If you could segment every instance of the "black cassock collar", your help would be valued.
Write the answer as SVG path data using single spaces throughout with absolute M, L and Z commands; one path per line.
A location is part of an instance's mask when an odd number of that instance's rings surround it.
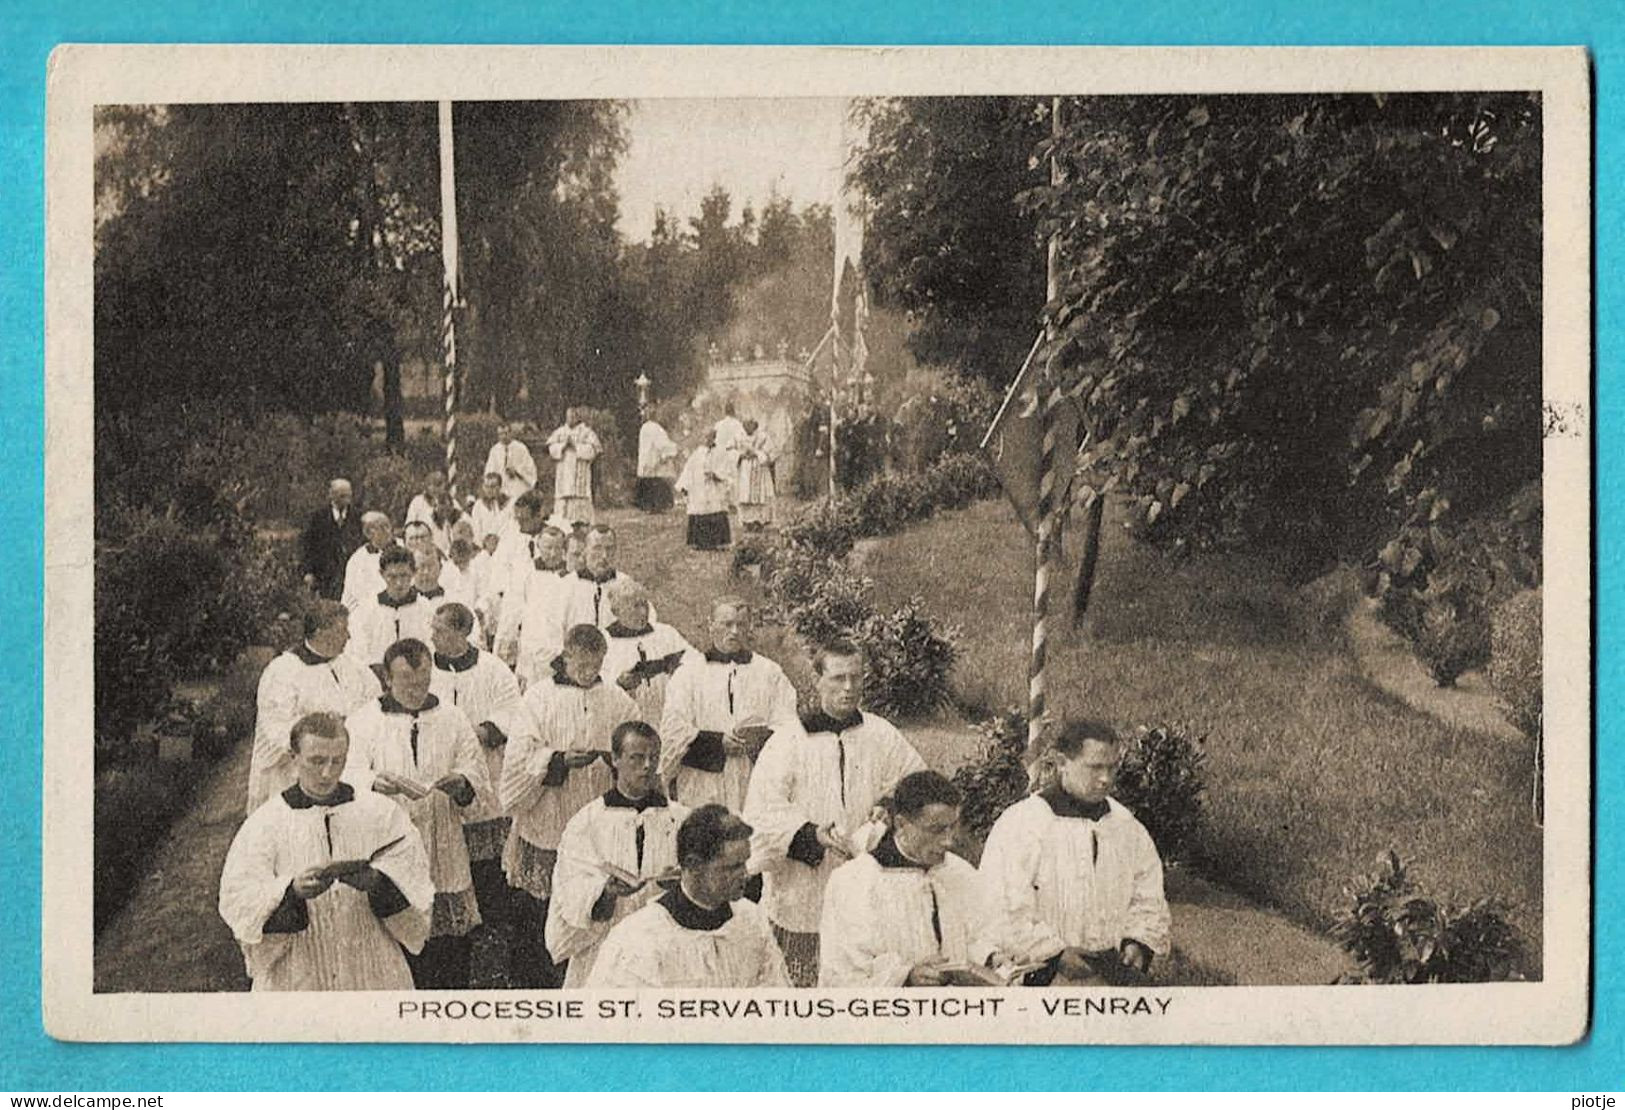
M 381 708 L 386 713 L 416 716 L 436 708 L 439 704 L 438 698 L 434 694 L 429 695 L 422 706 L 416 710 L 409 709 L 397 701 L 392 694 L 384 694 L 380 699 Z
M 1039 796 L 1043 798 L 1057 817 L 1086 819 L 1097 821 L 1109 814 L 1109 803 L 1104 799 L 1095 804 L 1076 799 L 1058 786 L 1052 786 L 1040 792 Z
M 437 586 L 417 591 L 421 597 L 432 600 L 443 596 L 445 592 L 443 587 Z
M 754 654 L 748 650 L 742 650 L 731 653 L 722 652 L 713 647 L 706 650 L 705 655 L 706 660 L 711 663 L 746 665 L 750 663 Z
M 847 717 L 836 718 L 819 710 L 801 717 L 803 728 L 809 735 L 823 732 L 840 733 L 860 726 L 864 720 L 861 710 L 856 710 Z
M 377 598 L 380 605 L 391 608 L 403 608 L 416 602 L 419 596 L 419 592 L 414 585 L 410 590 L 407 596 L 401 600 L 394 599 L 387 590 L 379 593 Z
M 653 791 L 639 799 L 634 800 L 621 793 L 617 787 L 613 787 L 603 797 L 605 807 L 613 809 L 632 809 L 640 813 L 650 808 L 666 808 L 669 802 L 662 794 Z
M 313 799 L 296 783 L 282 792 L 281 796 L 289 807 L 297 810 L 318 807 L 332 807 L 352 802 L 355 797 L 354 786 L 345 782 L 340 782 L 329 797 L 321 800 Z
M 639 638 L 653 632 L 652 625 L 641 629 L 632 629 L 617 620 L 603 630 L 607 635 L 614 638 Z
M 331 663 L 332 658 L 321 655 L 309 647 L 308 643 L 302 643 L 290 650 L 304 664 L 312 666 Z
M 617 577 L 617 571 L 612 568 L 600 576 L 595 576 L 584 568 L 577 570 L 577 575 L 580 579 L 602 585 L 609 583 Z
M 922 871 L 930 870 L 926 865 L 910 859 L 903 854 L 896 844 L 894 833 L 888 831 L 870 853 L 881 867 L 891 869 L 912 869 Z
M 714 931 L 728 922 L 732 916 L 731 906 L 726 903 L 713 909 L 708 909 L 697 904 L 684 893 L 680 884 L 656 899 L 678 925 L 686 929 L 698 931 Z
M 479 658 L 479 649 L 471 645 L 468 651 L 462 655 L 455 657 L 447 656 L 437 652 L 433 655 L 434 665 L 437 669 L 455 672 L 465 672 L 475 668 Z

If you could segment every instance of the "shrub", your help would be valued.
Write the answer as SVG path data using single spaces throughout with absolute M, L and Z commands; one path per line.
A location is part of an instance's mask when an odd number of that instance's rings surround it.
M 905 718 L 920 717 L 948 703 L 952 692 L 950 677 L 956 654 L 952 641 L 935 633 L 919 598 L 913 598 L 889 614 L 872 613 L 856 630 L 856 640 L 864 647 L 868 664 L 866 702 L 882 713 Z
M 1542 591 L 1535 589 L 1514 594 L 1491 612 L 1491 645 L 1488 677 L 1492 688 L 1501 700 L 1512 723 L 1529 737 L 1538 738 L 1541 732 L 1542 708 Z
M 751 568 L 765 568 L 771 560 L 775 545 L 772 540 L 762 534 L 750 534 L 742 537 L 735 545 L 730 570 L 732 577 L 741 577 Z
M 359 488 L 356 492 L 357 503 L 366 511 L 380 511 L 387 514 L 398 529 L 404 519 L 412 498 L 421 490 L 423 474 L 404 456 L 392 454 L 381 454 L 370 460 L 363 470 Z
M 1025 797 L 1029 791 L 1029 778 L 1025 758 L 1027 721 L 1019 711 L 1011 710 L 979 723 L 976 727 L 985 739 L 979 758 L 965 763 L 953 774 L 953 781 L 965 796 L 960 818 L 962 853 L 974 861 L 980 855 L 980 847 L 1000 814 L 1011 805 Z
M 126 902 L 147 869 L 145 863 L 187 801 L 200 775 L 178 773 L 176 768 L 150 759 L 99 771 L 95 779 L 93 799 L 93 930 L 99 932 Z
M 1379 859 L 1379 870 L 1345 891 L 1353 903 L 1332 928 L 1332 935 L 1355 960 L 1360 970 L 1357 982 L 1389 984 L 1488 982 L 1514 978 L 1523 945 L 1506 918 L 1506 905 L 1497 899 L 1479 899 L 1464 908 L 1445 906 L 1420 892 L 1397 853 L 1391 850 Z
M 848 569 L 842 562 L 828 561 L 813 564 L 811 590 L 802 601 L 788 603 L 788 614 L 795 629 L 804 639 L 815 644 L 838 638 L 861 636 L 861 630 L 875 613 L 871 599 L 872 582 Z
M 1203 796 L 1205 792 L 1205 736 L 1192 740 L 1175 727 L 1165 725 L 1141 730 L 1126 748 L 1113 795 L 1133 812 L 1153 838 L 1164 861 L 1189 859 L 1196 846 L 1203 822 Z
M 1471 587 L 1432 586 L 1421 595 L 1420 619 L 1415 638 L 1416 653 L 1440 687 L 1451 687 L 1462 673 L 1484 665 L 1490 659 L 1490 621 L 1483 596 Z
M 996 413 L 1001 399 L 999 394 L 983 380 L 946 371 L 918 370 L 909 372 L 898 391 L 902 398 L 896 409 L 895 432 L 899 462 L 908 469 L 918 471 L 929 467 L 947 453 L 973 451 Z
M 807 549 L 827 558 L 843 558 L 851 551 L 857 535 L 856 519 L 851 504 L 844 499 L 818 502 L 802 513 L 798 519 L 783 530 L 783 537 L 788 544 Z

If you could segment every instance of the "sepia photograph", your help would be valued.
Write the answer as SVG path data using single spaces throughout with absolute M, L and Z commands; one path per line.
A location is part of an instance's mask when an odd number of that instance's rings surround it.
M 653 1040 L 1400 1043 L 1570 1042 L 1585 1032 L 1590 968 L 1590 419 L 1588 107 L 1577 51 L 543 50 L 492 52 L 477 81 L 452 49 L 74 48 L 53 83 L 48 362 L 46 1024 L 65 1039 Z M 307 992 L 339 992 L 297 1033 L 278 1020 Z

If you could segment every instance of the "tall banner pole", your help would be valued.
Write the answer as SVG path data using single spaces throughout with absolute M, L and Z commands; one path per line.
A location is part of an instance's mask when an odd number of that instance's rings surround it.
M 1057 441 L 1054 411 L 1062 395 L 1052 366 L 1042 366 L 1037 379 L 1042 435 L 1037 508 L 1032 646 L 1030 659 L 1027 749 L 1030 757 L 1039 754 L 1045 723 L 1049 589 L 1054 551 L 1053 537 L 1057 521 L 1055 499 L 1057 479 Z M 1059 236 L 1053 233 L 1048 240 L 1046 273 L 1047 303 L 1054 304 L 1060 289 Z M 1058 140 L 1061 134 L 1061 97 L 1052 99 L 1052 137 Z M 1060 164 L 1052 152 L 1049 177 L 1053 186 L 1061 182 Z M 1047 339 L 1055 340 L 1054 325 L 1047 325 Z
M 456 214 L 452 106 L 451 101 L 440 101 L 438 107 L 441 202 L 441 233 L 444 270 L 443 293 L 442 336 L 444 366 L 445 444 L 445 465 L 448 489 L 453 502 L 457 501 L 456 422 L 457 367 L 455 325 L 455 311 L 458 289 L 458 235 Z

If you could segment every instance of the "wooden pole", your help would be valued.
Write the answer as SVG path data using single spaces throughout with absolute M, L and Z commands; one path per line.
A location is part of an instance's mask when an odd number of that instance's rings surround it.
M 1039 754 L 1047 708 L 1046 677 L 1049 593 L 1057 515 L 1055 500 L 1058 462 L 1054 411 L 1062 396 L 1053 367 L 1045 365 L 1037 377 L 1042 435 L 1037 513 L 1032 639 L 1029 673 L 1028 731 L 1027 750 L 1030 757 Z M 1058 298 L 1060 283 L 1059 240 L 1053 233 L 1047 244 L 1047 303 L 1052 303 Z M 1061 97 L 1052 99 L 1052 135 L 1058 139 L 1061 133 Z M 1060 184 L 1060 166 L 1052 154 L 1050 168 L 1051 185 Z M 1047 325 L 1048 338 L 1055 339 L 1054 325 Z
M 441 195 L 441 233 L 444 270 L 442 326 L 442 340 L 444 364 L 445 446 L 445 463 L 448 491 L 453 503 L 457 502 L 456 423 L 457 367 L 455 325 L 458 278 L 458 237 L 456 216 L 452 106 L 450 101 L 441 101 L 438 106 Z

